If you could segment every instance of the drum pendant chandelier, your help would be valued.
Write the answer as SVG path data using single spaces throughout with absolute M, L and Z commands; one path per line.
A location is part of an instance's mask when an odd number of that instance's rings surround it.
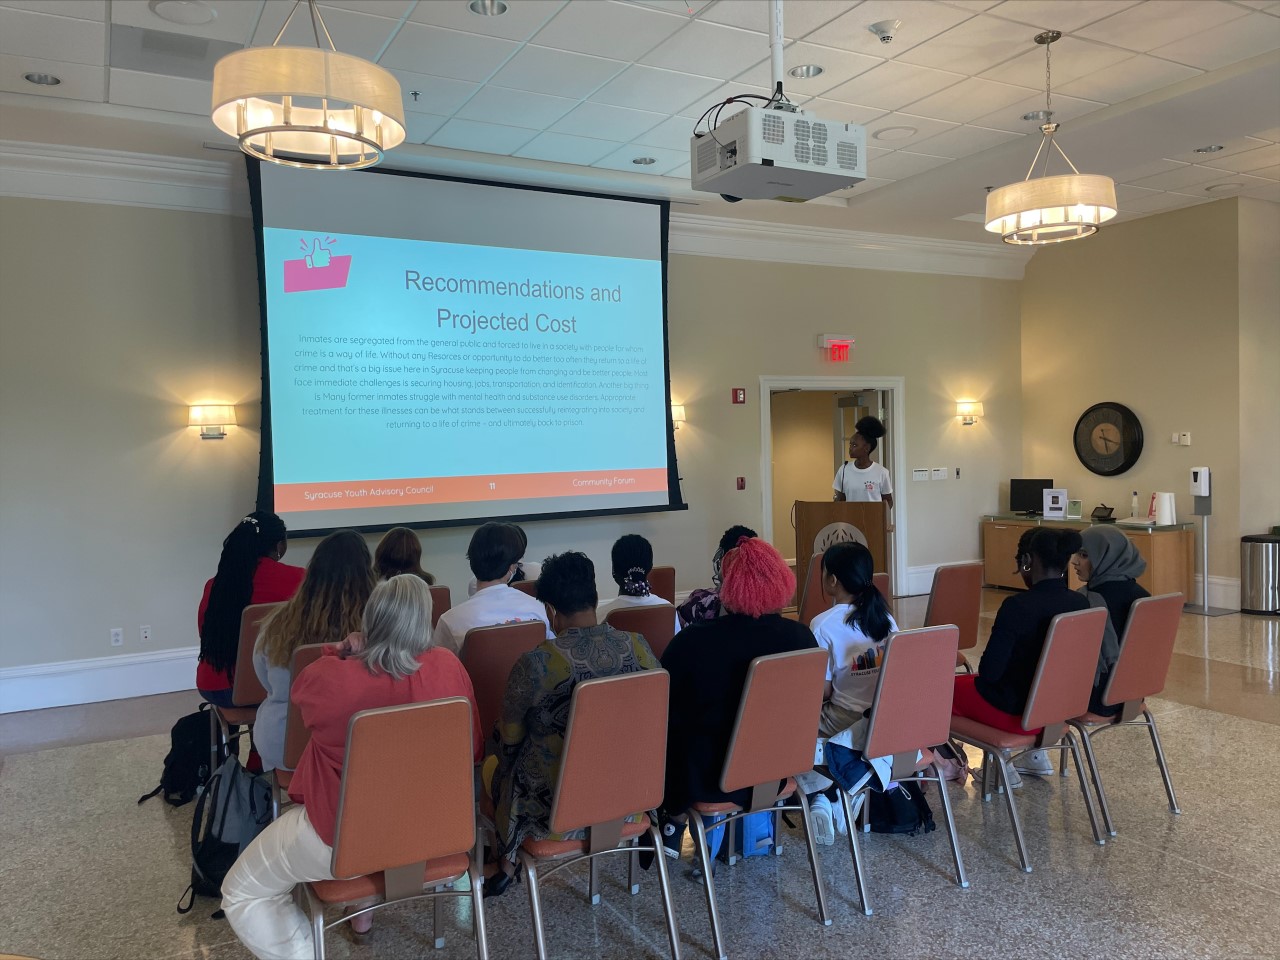
M 212 121 L 221 131 L 237 139 L 243 152 L 265 161 L 298 168 L 330 170 L 358 169 L 378 164 L 386 152 L 405 140 L 404 111 L 399 83 L 389 71 L 361 58 L 337 52 L 314 0 L 307 0 L 317 48 L 278 45 L 301 0 L 296 1 L 271 47 L 246 48 L 223 57 L 215 66 L 213 78 Z M 329 48 L 321 47 L 321 31 Z
M 1041 119 L 1042 140 L 1024 180 L 992 190 L 986 197 L 986 231 L 1000 234 L 1005 243 L 1023 245 L 1043 245 L 1087 237 L 1097 232 L 1100 225 L 1113 218 L 1117 211 L 1114 181 L 1108 176 L 1081 174 L 1053 137 L 1060 126 L 1051 121 L 1050 45 L 1061 37 L 1060 31 L 1050 30 L 1037 35 L 1033 40 L 1046 48 L 1046 110 L 1027 115 L 1024 119 Z M 1050 156 L 1055 148 L 1071 169 L 1071 175 L 1046 176 Z M 1032 174 L 1042 154 L 1045 161 L 1040 176 L 1033 179 Z

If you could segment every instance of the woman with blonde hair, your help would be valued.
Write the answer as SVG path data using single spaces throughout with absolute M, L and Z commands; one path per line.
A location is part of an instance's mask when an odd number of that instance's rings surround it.
M 254 670 L 267 692 L 267 698 L 259 707 L 253 735 L 265 769 L 273 769 L 283 764 L 284 732 L 290 693 L 290 662 L 295 649 L 307 643 L 337 643 L 360 628 L 362 613 L 376 582 L 367 545 L 362 536 L 353 530 L 339 530 L 324 538 L 316 548 L 297 593 L 263 623 L 253 655 Z
M 309 920 L 291 897 L 296 883 L 332 879 L 331 862 L 349 722 L 358 711 L 466 696 L 474 716 L 476 707 L 472 685 L 464 668 L 452 651 L 431 645 L 431 599 L 429 587 L 417 576 L 403 575 L 378 583 L 363 610 L 362 632 L 342 646 L 331 646 L 295 680 L 293 695 L 310 736 L 290 785 L 290 797 L 297 802 L 261 833 L 236 861 L 222 883 L 223 909 L 234 932 L 254 956 L 261 958 L 311 958 L 315 952 Z M 473 725 L 473 758 L 481 759 L 480 731 Z
M 411 529 L 404 527 L 394 527 L 386 532 L 375 550 L 373 566 L 379 578 L 385 580 L 400 574 L 411 574 L 417 576 L 429 585 L 434 585 L 436 581 L 434 576 L 421 567 L 422 547 L 418 534 Z

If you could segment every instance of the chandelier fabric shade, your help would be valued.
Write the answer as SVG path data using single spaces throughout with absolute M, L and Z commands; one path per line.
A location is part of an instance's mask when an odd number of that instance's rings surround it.
M 1108 177 L 1100 175 L 1070 174 L 1024 180 L 992 190 L 986 197 L 986 230 L 1000 234 L 1006 243 L 1025 245 L 1041 245 L 1086 237 L 1096 232 L 1099 226 L 1113 218 L 1117 212 L 1114 182 Z

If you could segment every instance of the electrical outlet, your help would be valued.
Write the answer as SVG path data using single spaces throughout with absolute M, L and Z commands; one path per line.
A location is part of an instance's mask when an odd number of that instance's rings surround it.
M 912 469 L 912 480 L 917 482 L 920 481 L 929 481 L 929 469 Z
M 1191 446 L 1191 436 L 1190 432 L 1181 432 L 1179 436 L 1179 443 L 1183 446 Z
M 948 469 L 944 467 L 940 468 L 933 468 L 932 470 L 931 479 L 935 481 L 947 479 Z
M 110 633 L 110 640 L 111 646 L 115 647 L 122 646 L 124 641 L 124 633 L 123 628 L 111 628 Z
M 142 625 L 139 630 L 141 644 L 148 644 L 151 640 L 151 631 L 152 629 L 150 625 Z
M 1180 440 L 1180 433 L 1176 431 L 1172 433 L 1171 439 L 1171 443 L 1175 444 L 1179 444 Z

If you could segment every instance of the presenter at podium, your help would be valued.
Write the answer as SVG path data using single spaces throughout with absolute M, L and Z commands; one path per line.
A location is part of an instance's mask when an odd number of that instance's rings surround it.
M 857 421 L 854 432 L 849 443 L 849 455 L 853 459 L 842 464 L 833 480 L 834 501 L 865 502 L 883 501 L 889 509 L 893 507 L 893 493 L 889 472 L 884 466 L 871 460 L 870 456 L 877 448 L 879 439 L 885 435 L 886 429 L 880 420 L 869 415 Z

